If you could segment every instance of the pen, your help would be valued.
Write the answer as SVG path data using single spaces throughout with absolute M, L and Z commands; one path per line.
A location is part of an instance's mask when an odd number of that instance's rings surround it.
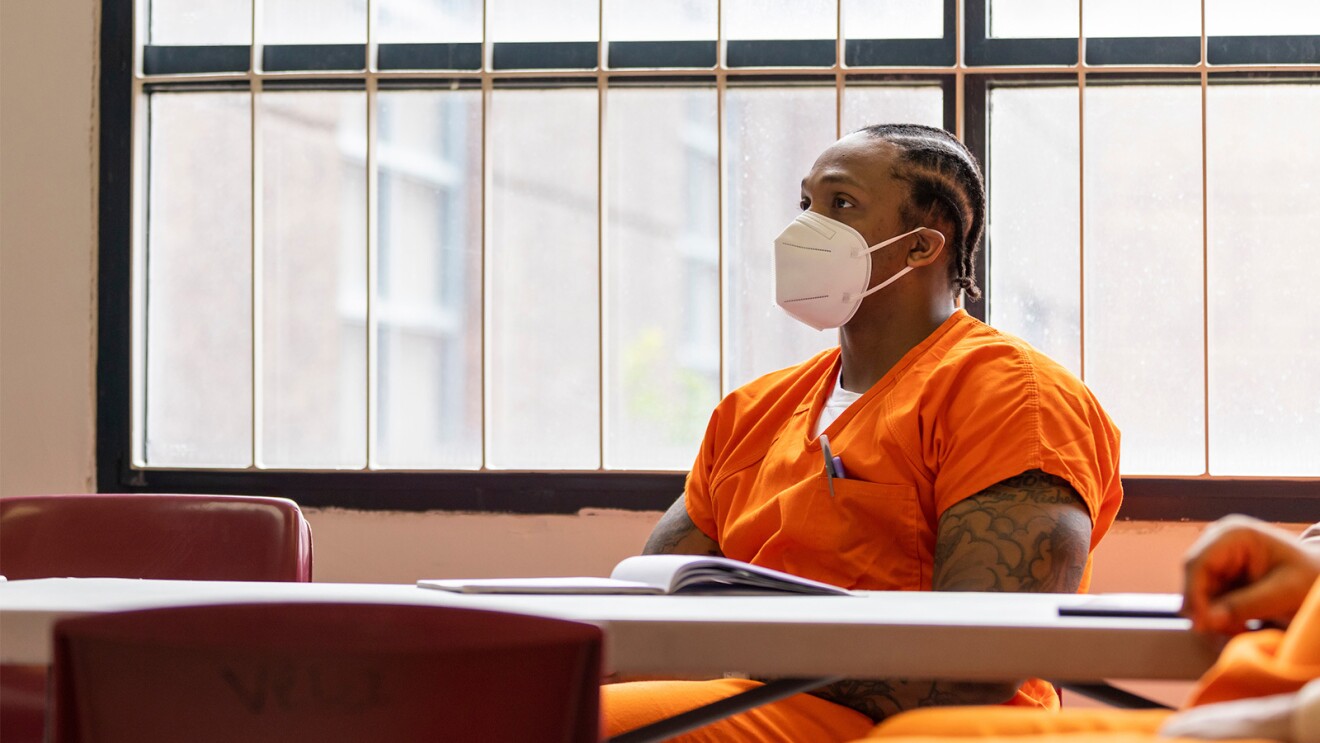
M 819 438 L 824 459 L 825 471 L 830 498 L 834 498 L 835 494 L 834 490 L 833 481 L 835 474 L 834 465 L 836 458 L 833 456 L 827 435 L 821 434 Z

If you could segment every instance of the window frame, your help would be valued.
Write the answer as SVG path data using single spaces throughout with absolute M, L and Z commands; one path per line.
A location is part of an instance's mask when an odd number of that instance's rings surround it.
M 228 470 L 141 468 L 133 467 L 133 375 L 134 341 L 133 272 L 135 105 L 135 0 L 102 0 L 101 36 L 96 468 L 99 492 L 149 492 L 254 493 L 289 497 L 308 507 L 345 507 L 364 510 L 471 511 L 537 514 L 575 513 L 583 509 L 663 510 L 682 494 L 685 473 L 630 471 L 352 471 Z M 1159 66 L 1162 39 L 1123 40 L 1118 51 L 1127 60 L 1146 54 L 1151 63 L 1102 66 L 1076 63 L 1079 57 L 1091 58 L 1083 38 L 1067 40 L 1078 45 L 1071 66 L 1020 67 L 1045 62 L 1059 53 L 1058 39 L 993 39 L 965 32 L 965 27 L 985 23 L 987 0 L 945 0 L 945 38 L 941 40 L 898 40 L 871 54 L 917 54 L 931 66 L 855 68 L 839 64 L 851 56 L 845 40 L 837 40 L 835 66 L 784 71 L 842 87 L 847 80 L 939 80 L 944 92 L 944 126 L 959 134 L 988 171 L 987 87 L 1008 80 L 1076 79 L 1084 87 L 1086 75 L 1200 74 L 1203 82 L 1227 73 L 1259 78 L 1307 77 L 1320 72 L 1320 37 L 1200 37 L 1200 57 L 1225 63 Z M 1320 478 L 1196 477 L 1124 477 L 1123 519 L 1165 521 L 1210 520 L 1235 511 L 1282 522 L 1311 522 L 1320 510 Z M 628 48 L 619 69 L 580 71 L 573 78 L 606 85 L 610 80 L 696 82 L 740 77 L 740 69 L 726 65 L 712 69 L 636 70 L 636 57 L 665 53 L 665 49 Z M 250 56 L 250 48 L 223 47 L 200 57 L 158 47 L 152 64 L 176 72 L 185 62 L 194 71 L 214 71 Z M 410 53 L 471 63 L 470 44 L 461 49 L 400 49 L 393 52 L 406 61 Z M 984 320 L 989 297 L 985 279 L 988 253 L 983 242 L 975 274 L 987 297 L 967 307 L 970 313 Z M 693 47 L 675 51 L 680 59 L 706 58 L 709 51 Z M 315 65 L 294 55 L 286 62 L 296 69 L 315 69 Z M 509 47 L 505 56 L 548 51 Z M 435 80 L 452 78 L 453 70 L 434 70 Z M 564 47 L 569 57 L 584 57 L 582 49 Z M 968 67 L 963 56 L 985 63 Z M 940 61 L 953 52 L 953 66 Z

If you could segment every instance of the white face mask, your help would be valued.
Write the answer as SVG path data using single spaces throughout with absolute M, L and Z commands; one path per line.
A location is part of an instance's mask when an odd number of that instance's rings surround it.
M 913 269 L 908 265 L 875 287 L 867 288 L 871 273 L 871 253 L 924 229 L 920 227 L 871 246 L 855 229 L 834 219 L 805 210 L 775 239 L 774 263 L 777 304 L 794 318 L 818 330 L 841 327 L 852 318 L 864 298 L 884 288 Z

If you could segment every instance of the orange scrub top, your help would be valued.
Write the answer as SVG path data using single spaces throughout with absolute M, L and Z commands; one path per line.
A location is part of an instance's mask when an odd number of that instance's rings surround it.
M 877 590 L 931 590 L 937 523 L 945 509 L 995 484 L 1034 468 L 1066 479 L 1081 496 L 1092 517 L 1092 548 L 1109 529 L 1121 502 L 1118 431 L 1085 386 L 1070 373 L 1017 338 L 996 331 L 959 310 L 824 430 L 846 471 L 829 495 L 820 443 L 811 434 L 838 375 L 840 352 L 836 347 L 799 365 L 764 376 L 727 396 L 714 411 L 685 490 L 686 510 L 698 528 L 717 541 L 725 556 L 850 588 Z M 850 740 L 870 725 L 868 718 L 848 708 L 803 694 L 691 732 L 682 740 Z M 732 694 L 729 680 L 706 682 L 654 682 L 605 686 L 603 696 L 608 734 L 613 735 Z M 1008 704 L 1057 708 L 1057 696 L 1049 683 L 1032 679 Z M 1090 582 L 1089 560 L 1082 586 Z
M 995 484 L 1034 468 L 1067 480 L 1080 495 L 1092 517 L 1092 549 L 1109 529 L 1122 500 L 1119 466 L 1119 432 L 1089 390 L 1069 372 L 1016 337 L 1002 333 L 958 310 L 824 430 L 845 471 L 829 493 L 820 441 L 810 435 L 840 370 L 840 349 L 827 350 L 797 366 L 766 375 L 729 394 L 714 411 L 685 489 L 686 510 L 697 527 L 716 541 L 728 557 L 849 588 L 872 590 L 931 590 L 938 519 L 951 506 Z M 1081 589 L 1090 583 L 1089 559 Z

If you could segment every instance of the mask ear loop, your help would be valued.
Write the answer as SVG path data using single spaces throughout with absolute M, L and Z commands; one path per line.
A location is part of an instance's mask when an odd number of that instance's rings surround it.
M 893 283 L 914 269 L 914 266 L 906 266 L 889 278 L 875 286 L 862 292 L 858 298 L 864 298 L 873 294 Z M 881 242 L 862 251 L 862 255 L 868 255 L 902 239 L 927 229 L 923 226 Z

